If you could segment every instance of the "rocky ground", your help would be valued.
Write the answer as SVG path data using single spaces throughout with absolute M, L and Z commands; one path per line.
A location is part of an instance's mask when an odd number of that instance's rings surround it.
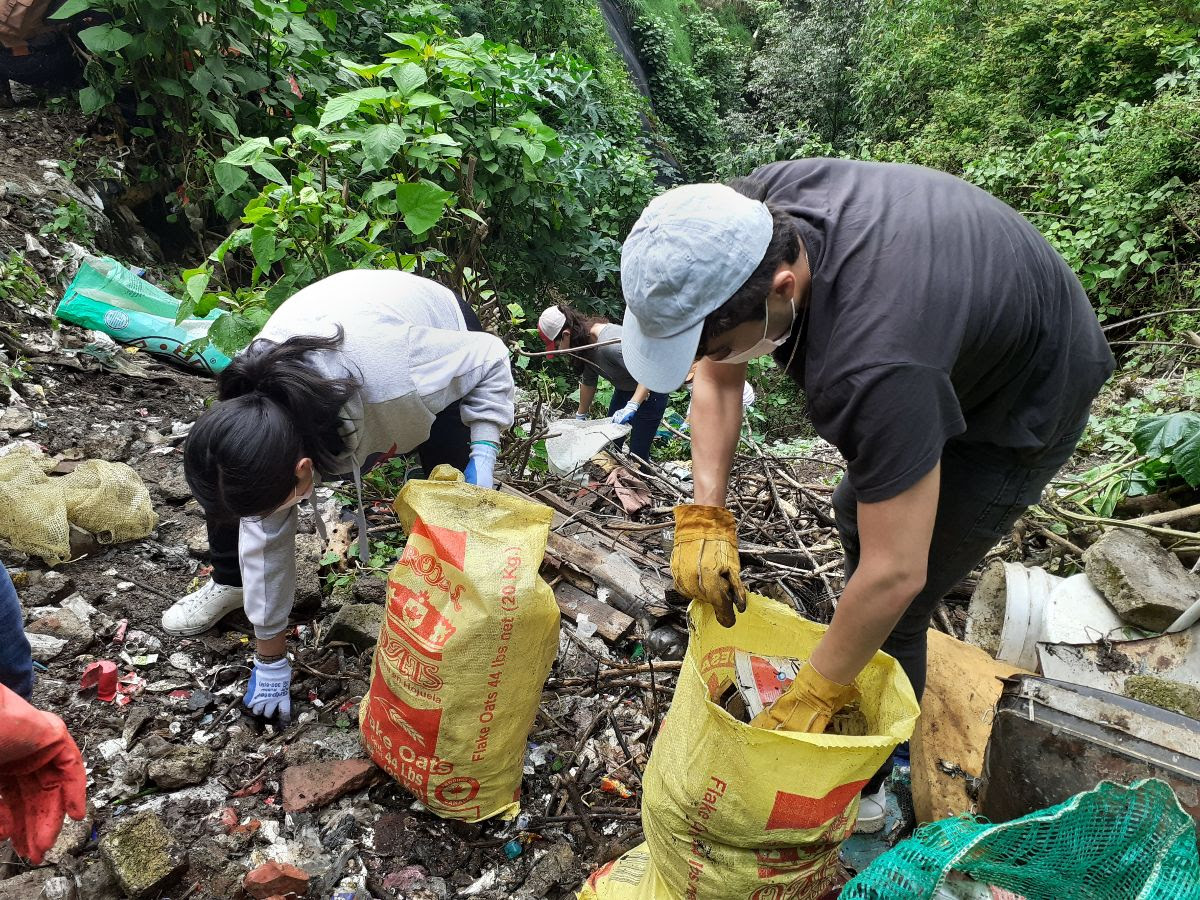
M 97 458 L 126 462 L 141 476 L 151 493 L 160 524 L 146 540 L 99 548 L 52 570 L 9 551 L 0 555 L 13 571 L 32 631 L 52 639 L 41 646 L 35 703 L 62 715 L 83 752 L 89 770 L 90 822 L 68 828 L 49 866 L 0 883 L 0 897 L 32 897 L 33 886 L 64 872 L 80 876 L 80 897 L 234 897 L 248 872 L 270 859 L 301 866 L 310 883 L 309 897 L 329 897 L 346 876 L 370 896 L 443 897 L 473 887 L 470 895 L 567 896 L 595 864 L 627 847 L 638 823 L 614 821 L 601 842 L 578 846 L 564 822 L 538 827 L 556 793 L 548 781 L 557 755 L 576 742 L 573 735 L 543 734 L 526 786 L 527 814 L 519 823 L 457 824 L 436 819 L 364 759 L 357 728 L 357 705 L 366 689 L 372 645 L 383 607 L 384 582 L 369 576 L 335 598 L 323 597 L 317 568 L 319 543 L 311 533 L 300 536 L 293 725 L 279 732 L 241 713 L 239 701 L 249 672 L 248 624 L 237 617 L 195 639 L 172 639 L 158 627 L 163 609 L 206 577 L 204 523 L 182 477 L 180 434 L 200 409 L 212 383 L 151 362 L 149 379 L 49 364 L 36 367 L 41 394 L 5 414 L 0 441 L 31 439 L 60 459 Z M 123 685 L 115 703 L 104 703 L 79 681 L 89 664 L 102 659 L 116 661 Z M 606 698 L 547 695 L 548 719 L 585 725 Z M 336 615 L 349 600 L 367 623 Z

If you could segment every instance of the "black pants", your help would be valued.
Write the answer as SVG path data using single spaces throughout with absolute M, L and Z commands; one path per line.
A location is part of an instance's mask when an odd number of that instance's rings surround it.
M 918 700 L 922 697 L 926 678 L 927 633 L 933 613 L 945 594 L 967 575 L 1010 530 L 1027 508 L 1039 501 L 1042 491 L 1071 455 L 1083 431 L 1080 425 L 1046 450 L 1030 453 L 959 441 L 948 441 L 942 454 L 939 501 L 930 547 L 925 588 L 916 596 L 881 648 L 897 659 L 910 681 Z M 847 581 L 858 565 L 860 549 L 857 521 L 857 497 L 851 480 L 846 476 L 835 490 L 833 500 L 837 525 L 845 553 L 845 569 Z M 868 784 L 863 793 L 874 793 L 890 771 L 890 762 Z
M 460 402 L 456 401 L 436 415 L 428 438 L 416 448 L 423 469 L 427 473 L 440 464 L 447 463 L 461 470 L 465 469 L 469 459 L 470 430 L 461 420 Z M 239 522 L 221 523 L 209 518 L 206 523 L 207 527 L 213 580 L 220 585 L 242 586 L 238 551 Z M 474 311 L 464 302 L 459 300 L 468 331 L 484 331 Z
M 669 401 L 669 394 L 650 393 L 635 414 L 631 424 L 632 430 L 629 436 L 630 452 L 641 459 L 650 460 L 650 450 Z M 622 409 L 632 398 L 634 390 L 619 390 L 614 388 L 609 411 L 610 417 Z M 624 442 L 624 438 L 614 443 L 619 449 Z

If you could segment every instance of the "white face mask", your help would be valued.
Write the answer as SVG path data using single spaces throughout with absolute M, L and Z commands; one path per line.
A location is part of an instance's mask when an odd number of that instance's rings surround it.
M 295 506 L 312 496 L 314 485 L 312 483 L 304 494 L 297 494 L 295 486 L 293 489 L 292 496 L 283 504 L 276 509 L 276 512 Z
M 792 316 L 788 327 L 780 339 L 774 341 L 767 336 L 768 321 L 765 315 L 763 337 L 756 343 L 748 349 L 739 353 L 715 360 L 714 362 L 725 364 L 740 364 L 771 353 L 786 342 L 790 335 L 796 319 L 795 301 L 794 297 L 789 299 Z

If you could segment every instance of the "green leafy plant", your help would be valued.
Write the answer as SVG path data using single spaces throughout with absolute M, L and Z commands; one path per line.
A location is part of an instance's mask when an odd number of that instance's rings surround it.
M 43 235 L 52 235 L 68 237 L 90 245 L 94 240 L 93 230 L 86 214 L 78 202 L 72 199 L 61 205 L 54 207 L 53 218 L 42 226 L 39 233 Z
M 1133 441 L 1139 452 L 1148 458 L 1147 463 L 1154 463 L 1156 471 L 1151 471 L 1154 486 L 1158 486 L 1177 476 L 1193 488 L 1200 487 L 1200 412 L 1178 412 L 1172 414 L 1145 418 L 1139 422 L 1133 434 Z
M 594 135 L 589 142 L 568 141 L 546 119 L 574 126 L 589 103 L 590 69 L 569 57 L 544 62 L 522 49 L 475 37 L 454 37 L 435 25 L 429 32 L 396 32 L 389 37 L 400 46 L 372 65 L 342 61 L 344 85 L 315 110 L 316 125 L 296 125 L 288 136 L 247 138 L 216 160 L 213 171 L 221 192 L 216 208 L 229 214 L 240 208 L 240 226 L 211 255 L 206 265 L 185 273 L 187 294 L 179 315 L 203 314 L 219 303 L 234 311 L 211 336 L 222 350 L 238 349 L 226 338 L 252 333 L 253 325 L 294 291 L 319 278 L 350 268 L 395 268 L 438 277 L 482 305 L 495 303 L 494 276 L 563 270 L 602 281 L 617 272 L 619 229 L 630 212 L 625 204 L 641 199 L 650 188 L 649 168 L 632 155 L 620 176 L 607 170 L 619 148 Z M 485 235 L 493 253 L 483 252 Z

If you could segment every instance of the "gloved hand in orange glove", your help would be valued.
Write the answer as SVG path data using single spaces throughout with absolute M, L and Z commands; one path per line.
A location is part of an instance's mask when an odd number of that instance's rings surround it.
M 63 824 L 64 813 L 79 821 L 86 815 L 86 774 L 79 750 L 59 717 L 36 709 L 6 688 L 0 686 L 0 840 L 10 837 L 17 853 L 40 865 L 45 854 L 53 845 Z
M 746 608 L 746 591 L 741 582 L 736 527 L 732 514 L 726 508 L 700 505 L 681 505 L 674 508 L 676 525 L 671 565 L 673 578 L 677 589 L 688 598 L 705 602 L 714 608 L 718 623 L 730 628 L 735 622 L 734 608 L 743 613 Z
M 750 723 L 753 727 L 767 729 L 819 734 L 824 732 L 831 718 L 845 705 L 858 697 L 858 692 L 854 685 L 841 685 L 826 678 L 807 662 L 797 673 L 794 681 L 776 701 L 757 715 Z

